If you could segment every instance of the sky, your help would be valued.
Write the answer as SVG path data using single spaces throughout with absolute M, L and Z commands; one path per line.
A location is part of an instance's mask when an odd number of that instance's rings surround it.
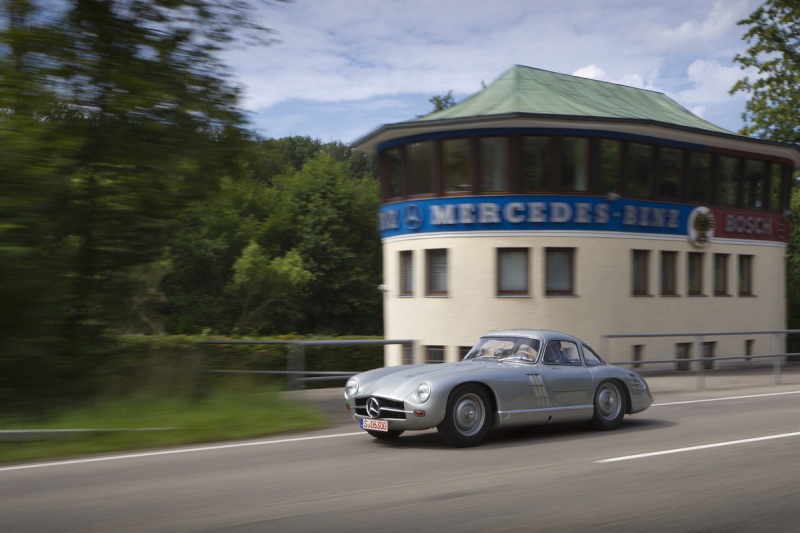
M 746 94 L 728 94 L 735 82 L 748 74 L 732 61 L 736 53 L 744 53 L 749 45 L 742 39 L 747 27 L 736 25 L 762 4 L 761 0 L 434 0 L 294 0 L 262 7 L 257 15 L 261 24 L 273 30 L 278 42 L 270 46 L 232 50 L 225 58 L 244 91 L 243 103 L 253 129 L 265 137 L 306 136 L 324 141 L 354 142 L 382 125 L 407 121 L 432 111 L 431 96 L 452 93 L 457 103 L 478 91 L 516 64 L 662 92 L 703 119 L 734 132 L 741 128 Z

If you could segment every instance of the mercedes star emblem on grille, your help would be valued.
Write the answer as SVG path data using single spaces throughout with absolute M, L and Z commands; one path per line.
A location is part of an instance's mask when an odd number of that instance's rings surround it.
M 380 416 L 380 405 L 377 399 L 372 397 L 367 400 L 366 405 L 366 409 L 368 416 L 372 418 L 376 418 Z

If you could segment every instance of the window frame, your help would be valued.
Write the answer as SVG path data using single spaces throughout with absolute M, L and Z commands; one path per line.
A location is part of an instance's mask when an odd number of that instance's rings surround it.
M 426 264 L 425 268 L 426 278 L 426 296 L 448 296 L 449 292 L 448 287 L 448 259 L 447 261 L 448 251 L 446 248 L 438 248 L 434 249 L 426 249 L 425 254 Z M 433 278 L 438 274 L 432 270 L 436 267 L 433 261 L 440 253 L 442 257 L 442 268 L 443 272 L 442 277 L 443 288 L 434 287 L 439 280 Z
M 497 262 L 496 269 L 496 292 L 497 296 L 530 296 L 530 262 L 531 258 L 530 249 L 522 247 L 505 247 L 501 248 L 497 248 L 496 253 Z M 514 253 L 524 253 L 524 289 L 504 289 L 501 287 L 503 280 L 503 258 L 505 254 L 511 254 Z
M 546 296 L 575 296 L 575 269 L 576 257 L 575 248 L 561 247 L 547 247 L 545 250 L 545 291 Z M 550 271 L 551 254 L 557 252 L 563 252 L 568 254 L 569 260 L 568 289 L 551 289 L 550 284 L 551 280 Z
M 661 296 L 675 296 L 679 293 L 677 291 L 678 281 L 677 275 L 678 253 L 677 251 L 662 250 L 660 253 L 660 267 L 659 288 Z M 665 273 L 669 272 L 670 277 L 669 282 L 665 284 Z M 668 268 L 664 269 L 666 265 Z
M 650 250 L 633 249 L 631 256 L 631 292 L 632 296 L 649 296 L 649 262 Z M 641 263 L 637 262 L 637 258 L 641 260 Z
M 738 295 L 748 297 L 754 295 L 753 288 L 753 271 L 754 255 L 748 254 L 739 254 L 737 261 L 738 272 L 737 277 Z M 746 269 L 742 269 L 745 262 L 747 266 Z
M 399 252 L 399 295 L 402 297 L 414 297 L 413 268 L 413 251 L 409 250 L 404 250 Z
M 690 296 L 703 296 L 704 289 L 703 284 L 704 252 L 687 252 L 687 294 Z M 693 273 L 696 277 L 697 288 L 693 288 Z M 697 265 L 693 265 L 693 259 L 697 259 L 698 261 Z

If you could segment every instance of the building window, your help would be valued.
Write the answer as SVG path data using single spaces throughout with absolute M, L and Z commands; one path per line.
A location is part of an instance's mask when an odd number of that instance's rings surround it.
M 400 251 L 400 296 L 413 296 L 413 258 L 412 251 Z
M 409 365 L 413 364 L 413 344 L 402 344 L 402 365 Z
M 744 207 L 759 208 L 764 207 L 765 190 L 768 190 L 769 167 L 767 162 L 754 160 L 745 160 L 744 169 L 744 177 L 743 181 L 744 187 L 743 195 Z
M 687 201 L 695 203 L 707 203 L 710 199 L 711 154 L 696 152 L 689 152 L 688 160 L 687 177 L 688 190 L 687 193 Z
M 445 192 L 467 192 L 471 190 L 471 182 L 469 172 L 469 161 L 470 143 L 468 139 L 447 139 L 442 141 L 442 165 L 444 189 Z
M 692 343 L 678 343 L 675 345 L 676 349 L 676 359 L 680 360 L 676 364 L 676 369 L 679 371 L 688 371 L 690 368 L 690 361 L 691 355 Z
M 429 345 L 425 347 L 425 351 L 426 363 L 445 363 L 445 347 L 440 345 Z
M 753 255 L 740 255 L 738 258 L 738 290 L 739 296 L 753 296 L 752 278 Z
M 387 188 L 386 193 L 389 198 L 399 197 L 403 195 L 403 173 L 402 152 L 402 148 L 392 148 L 383 152 L 384 156 L 387 179 Z
M 739 159 L 734 157 L 726 156 L 719 156 L 716 187 L 716 205 L 733 206 L 736 204 L 736 193 L 739 170 Z
M 509 139 L 506 137 L 486 137 L 479 139 L 480 147 L 481 172 L 480 177 L 481 191 L 509 191 L 508 179 L 509 147 Z
M 688 252 L 688 273 L 687 277 L 688 285 L 687 289 L 690 296 L 698 296 L 703 294 L 703 277 L 702 273 L 703 269 L 703 253 L 697 252 Z
M 750 361 L 753 354 L 754 343 L 754 339 L 746 339 L 745 342 L 745 361 Z
M 409 194 L 413 195 L 418 194 L 429 194 L 433 192 L 433 178 L 434 174 L 433 153 L 433 142 L 431 141 L 407 144 L 407 156 L 409 180 Z
M 683 163 L 683 151 L 673 148 L 661 147 L 659 151 L 658 182 L 657 196 L 663 199 L 676 201 L 679 200 L 680 187 Z
M 599 149 L 598 192 L 604 194 L 611 192 L 620 193 L 621 156 L 622 150 L 622 142 L 617 140 L 600 139 L 599 144 Z
M 676 295 L 676 274 L 677 252 L 671 251 L 661 251 L 661 266 L 660 289 L 661 295 L 668 296 Z
M 522 180 L 523 190 L 528 191 L 539 191 L 548 190 L 549 188 L 551 142 L 549 137 L 522 137 Z
M 644 144 L 634 143 L 629 143 L 626 161 L 625 186 L 625 196 L 647 197 L 651 197 L 653 168 L 653 146 Z
M 644 296 L 648 295 L 649 252 L 646 250 L 633 250 L 632 257 L 632 294 L 635 296 Z
M 585 138 L 565 137 L 562 144 L 561 179 L 562 191 L 567 192 L 584 192 L 588 191 L 588 168 L 589 140 Z
M 448 294 L 447 279 L 447 249 L 432 249 L 426 251 L 426 278 L 427 294 L 432 295 L 439 296 Z
M 529 293 L 529 250 L 526 248 L 502 248 L 497 251 L 498 266 L 497 269 L 498 276 L 497 281 L 497 295 L 520 295 L 527 296 Z
M 466 355 L 468 354 L 472 347 L 470 346 L 459 346 L 458 350 L 459 356 L 459 360 L 463 360 Z
M 570 248 L 546 248 L 546 295 L 550 296 L 567 295 L 574 295 L 574 249 Z
M 714 254 L 714 294 L 717 296 L 724 296 L 728 294 L 728 254 Z

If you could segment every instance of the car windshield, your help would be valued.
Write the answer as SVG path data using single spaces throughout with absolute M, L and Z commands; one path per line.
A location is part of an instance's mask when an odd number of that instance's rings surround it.
M 540 341 L 536 339 L 524 338 L 481 338 L 477 344 L 470 350 L 464 358 L 466 360 L 484 358 L 488 358 L 497 360 L 510 359 L 526 361 L 536 361 L 538 357 L 540 345 Z

